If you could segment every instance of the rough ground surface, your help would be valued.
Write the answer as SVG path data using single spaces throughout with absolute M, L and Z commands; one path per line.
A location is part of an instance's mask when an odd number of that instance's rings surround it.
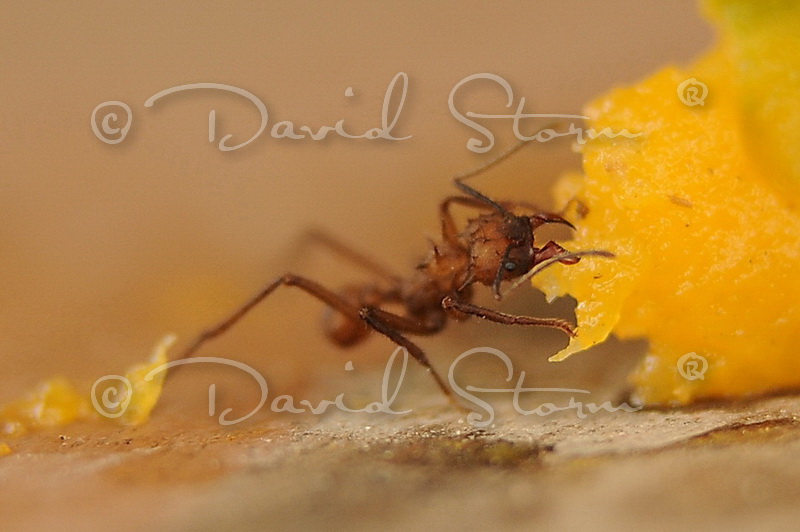
M 5 530 L 64 528 L 138 530 L 153 524 L 165 530 L 275 529 L 486 529 L 613 530 L 643 528 L 650 530 L 705 529 L 791 529 L 800 517 L 800 463 L 800 397 L 784 396 L 725 406 L 707 406 L 673 411 L 599 412 L 580 419 L 571 411 L 521 417 L 506 404 L 493 425 L 477 430 L 456 410 L 430 406 L 407 415 L 331 413 L 318 418 L 276 417 L 226 427 L 210 424 L 192 426 L 163 412 L 141 428 L 124 428 L 98 424 L 29 435 L 11 442 L 15 452 L 0 459 L 0 512 Z

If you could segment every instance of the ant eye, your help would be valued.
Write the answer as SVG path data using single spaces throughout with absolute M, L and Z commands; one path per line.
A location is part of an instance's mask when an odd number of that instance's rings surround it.
M 517 268 L 517 264 L 516 263 L 511 261 L 508 261 L 503 264 L 503 268 L 508 271 L 513 271 Z

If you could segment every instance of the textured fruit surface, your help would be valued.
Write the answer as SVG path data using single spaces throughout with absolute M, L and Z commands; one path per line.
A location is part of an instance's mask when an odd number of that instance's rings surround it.
M 587 106 L 591 129 L 642 133 L 637 138 L 599 137 L 582 146 L 584 174 L 565 176 L 556 187 L 556 200 L 563 205 L 575 197 L 589 211 L 582 220 L 573 212 L 578 228 L 570 250 L 603 249 L 616 253 L 616 259 L 585 258 L 576 266 L 555 266 L 533 280 L 551 298 L 567 294 L 576 298 L 579 332 L 567 348 L 551 358 L 557 361 L 605 340 L 611 332 L 621 338 L 648 338 L 650 350 L 630 378 L 637 398 L 646 404 L 688 403 L 701 398 L 743 396 L 800 386 L 800 312 L 796 303 L 800 298 L 800 168 L 796 154 L 800 131 L 800 2 L 719 0 L 706 3 L 706 9 L 720 29 L 718 46 L 688 69 L 666 68 L 635 86 L 615 90 Z

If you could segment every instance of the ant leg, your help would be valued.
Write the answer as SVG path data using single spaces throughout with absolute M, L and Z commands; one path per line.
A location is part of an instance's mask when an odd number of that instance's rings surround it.
M 363 320 L 365 312 L 378 319 L 393 329 L 399 331 L 416 335 L 432 335 L 438 333 L 444 328 L 446 321 L 444 313 L 438 312 L 431 315 L 431 318 L 425 321 L 420 321 L 407 317 L 392 313 L 377 307 L 372 306 L 362 307 L 359 314 Z
M 446 296 L 442 301 L 442 307 L 448 310 L 455 310 L 484 319 L 498 323 L 512 325 L 542 326 L 560 329 L 572 337 L 576 334 L 571 324 L 565 320 L 557 318 L 541 318 L 511 315 L 475 305 L 455 300 L 450 296 Z
M 320 229 L 313 228 L 304 233 L 302 239 L 310 241 L 315 244 L 319 244 L 327 248 L 346 260 L 372 273 L 378 277 L 396 285 L 400 278 L 383 265 L 375 261 L 368 256 Z
M 175 360 L 179 360 L 190 357 L 206 343 L 223 334 L 245 316 L 251 310 L 270 295 L 275 289 L 282 285 L 298 287 L 354 321 L 360 321 L 359 310 L 351 305 L 338 295 L 319 284 L 306 278 L 291 274 L 287 274 L 271 282 L 254 296 L 216 325 L 202 332 L 195 339 Z
M 398 329 L 416 334 L 433 334 L 442 329 L 444 322 L 443 320 L 428 324 L 419 322 L 373 307 L 363 307 L 360 312 L 361 319 L 374 330 L 385 336 L 398 345 L 405 348 L 413 358 L 419 362 L 432 376 L 438 386 L 451 402 L 460 408 L 464 408 L 456 400 L 451 390 L 433 367 L 424 351 L 418 346 L 399 332 Z

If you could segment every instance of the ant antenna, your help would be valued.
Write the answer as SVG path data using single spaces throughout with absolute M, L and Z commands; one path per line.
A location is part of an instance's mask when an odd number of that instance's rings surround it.
M 508 211 L 495 201 L 470 186 L 462 181 L 487 171 L 510 157 L 528 144 L 531 140 L 521 140 L 510 148 L 491 159 L 485 163 L 469 171 L 458 174 L 454 177 L 454 185 L 466 194 L 476 198 L 493 207 L 501 213 L 508 213 Z M 555 127 L 558 124 L 554 123 L 541 128 L 539 132 Z
M 495 166 L 511 156 L 525 146 L 530 141 L 523 140 L 514 145 L 510 148 L 481 165 L 477 167 L 462 173 L 455 176 L 454 180 L 459 183 L 464 180 L 484 172 Z
M 614 254 L 610 252 L 602 250 L 588 250 L 584 251 L 569 252 L 556 255 L 539 263 L 528 272 L 516 280 L 502 295 L 504 297 L 528 280 L 545 269 L 563 260 L 568 259 L 578 258 L 586 256 L 598 256 L 608 258 L 615 258 Z

